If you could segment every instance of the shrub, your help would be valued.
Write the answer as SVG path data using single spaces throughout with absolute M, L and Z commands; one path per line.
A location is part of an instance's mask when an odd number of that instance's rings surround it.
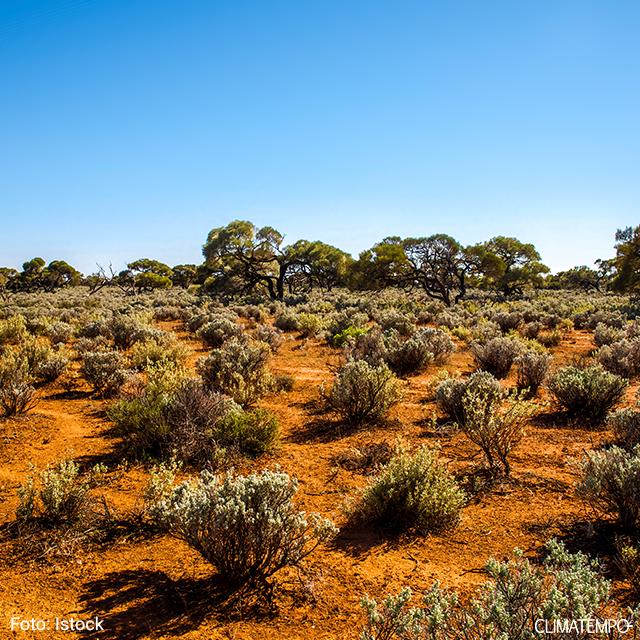
M 615 515 L 622 526 L 627 529 L 637 530 L 640 523 L 640 446 L 636 446 L 633 450 L 629 451 L 614 446 L 607 450 L 587 452 L 581 462 L 582 478 L 578 486 L 578 494 L 603 515 Z
M 517 329 L 523 319 L 521 314 L 517 312 L 499 312 L 493 315 L 492 320 L 494 322 L 499 326 L 501 331 L 504 333 Z
M 201 359 L 198 364 L 198 371 L 206 384 L 211 390 L 226 394 L 231 397 L 243 407 L 251 406 L 271 389 L 271 379 L 266 368 L 269 352 L 269 348 L 264 343 L 250 342 L 241 342 L 235 339 L 231 339 L 218 349 L 214 349 L 206 359 Z
M 0 407 L 2 414 L 7 417 L 26 413 L 35 406 L 35 389 L 32 384 L 33 381 L 26 358 L 12 351 L 8 351 L 0 357 Z
M 367 333 L 369 329 L 362 327 L 358 327 L 350 326 L 333 335 L 332 340 L 333 347 L 342 347 L 355 341 L 358 337 Z
M 108 417 L 115 423 L 115 431 L 122 438 L 127 450 L 135 455 L 162 455 L 169 440 L 170 427 L 166 417 L 166 411 L 173 394 L 184 380 L 185 372 L 172 364 L 159 364 L 148 368 L 148 381 L 142 387 L 135 390 L 112 405 L 107 410 Z
M 415 336 L 428 346 L 428 350 L 432 353 L 436 364 L 444 364 L 455 350 L 455 345 L 448 334 L 444 331 L 438 329 L 426 328 L 418 331 Z
M 205 324 L 199 328 L 196 334 L 207 346 L 214 348 L 220 347 L 228 340 L 232 338 L 240 338 L 242 335 L 242 327 L 235 322 L 226 318 L 222 317 L 213 320 Z
M 283 340 L 282 332 L 268 325 L 261 324 L 257 327 L 254 334 L 255 339 L 269 345 L 272 353 L 276 353 L 282 344 Z
M 565 409 L 569 417 L 583 420 L 587 423 L 593 425 L 601 423 L 608 413 L 623 396 L 627 383 L 624 379 L 605 371 L 599 366 L 583 368 L 569 366 L 558 370 L 548 381 L 547 386 L 558 404 Z
M 529 395 L 535 395 L 547 376 L 548 371 L 552 358 L 548 353 L 541 353 L 528 349 L 515 358 L 515 362 L 517 374 L 517 388 L 521 390 L 528 390 Z
M 9 344 L 20 344 L 28 335 L 26 327 L 26 323 L 24 317 L 20 315 L 16 315 L 0 321 L 0 347 Z
M 274 320 L 274 326 L 278 329 L 285 332 L 289 332 L 298 330 L 298 316 L 294 312 L 289 310 L 285 310 L 277 315 Z
M 314 337 L 323 329 L 324 323 L 321 317 L 315 314 L 309 313 L 299 313 L 296 320 L 297 327 L 300 332 L 302 337 Z
M 594 339 L 596 346 L 600 347 L 602 346 L 611 344 L 624 338 L 624 331 L 607 325 L 603 323 L 599 323 L 595 328 L 594 333 Z
M 459 425 L 468 438 L 482 450 L 489 469 L 495 475 L 503 473 L 507 477 L 510 473 L 509 457 L 512 451 L 520 442 L 524 434 L 524 426 L 531 415 L 533 408 L 531 404 L 522 400 L 516 394 L 509 397 L 503 406 L 499 406 L 494 388 L 490 386 L 483 388 L 467 388 L 462 397 L 462 408 L 463 420 Z
M 70 460 L 65 460 L 44 471 L 36 477 L 31 476 L 23 486 L 18 490 L 19 504 L 16 511 L 16 515 L 19 520 L 31 520 L 39 517 L 54 526 L 78 520 L 87 506 L 88 492 L 91 486 L 90 478 L 80 474 L 78 465 Z
M 114 346 L 118 349 L 125 350 L 137 343 L 151 338 L 157 337 L 161 332 L 147 324 L 144 318 L 120 314 L 114 316 L 109 323 L 108 326 L 114 342 Z
M 116 351 L 96 351 L 83 353 L 80 372 L 92 386 L 95 392 L 103 396 L 111 396 L 115 394 L 124 383 L 130 373 L 126 367 L 126 361 L 122 355 Z
M 457 640 L 461 638 L 493 640 L 532 640 L 540 635 L 535 626 L 536 621 L 565 621 L 591 620 L 594 628 L 604 629 L 603 621 L 613 618 L 608 603 L 610 583 L 598 573 L 598 564 L 582 553 L 570 554 L 562 543 L 552 540 L 545 545 L 546 557 L 542 568 L 535 567 L 525 558 L 519 548 L 514 550 L 512 559 L 502 562 L 492 559 L 484 566 L 489 578 L 481 587 L 476 597 L 468 603 L 455 592 L 444 592 L 437 581 L 423 596 L 421 607 L 409 608 L 411 590 L 405 587 L 397 596 L 387 596 L 381 607 L 373 598 L 365 597 L 361 603 L 366 613 L 367 620 L 359 640 Z M 589 638 L 607 639 L 612 637 L 606 629 L 588 634 Z M 569 630 L 566 635 L 560 631 L 555 637 L 570 638 L 587 637 Z
M 537 321 L 533 321 L 525 324 L 521 327 L 520 332 L 523 337 L 527 339 L 536 339 L 540 332 L 542 331 L 543 327 L 542 323 Z
M 179 485 L 165 498 L 151 505 L 150 512 L 157 522 L 197 551 L 223 575 L 234 586 L 263 584 L 284 566 L 298 566 L 320 543 L 328 540 L 337 531 L 331 522 L 315 514 L 308 515 L 295 509 L 293 498 L 297 490 L 297 481 L 282 472 L 265 471 L 245 477 L 228 474 L 221 480 L 206 471 L 195 481 L 186 481 Z
M 330 392 L 326 397 L 328 406 L 348 423 L 357 425 L 378 420 L 384 416 L 393 404 L 399 400 L 400 394 L 399 385 L 394 375 L 386 365 L 372 366 L 362 360 L 353 360 L 346 363 L 338 372 Z
M 484 344 L 476 342 L 471 345 L 471 351 L 480 369 L 490 373 L 499 379 L 503 378 L 507 376 L 518 353 L 518 346 L 516 342 L 509 338 L 498 337 L 490 340 Z
M 561 343 L 562 337 L 562 333 L 558 330 L 554 330 L 549 332 L 542 332 L 536 337 L 537 341 L 545 347 L 549 348 L 557 346 Z
M 425 370 L 434 360 L 434 355 L 430 350 L 428 342 L 416 335 L 405 340 L 402 340 L 397 337 L 388 340 L 385 359 L 392 371 L 398 375 L 403 376 L 417 374 Z
M 349 358 L 363 360 L 373 366 L 378 366 L 385 363 L 387 355 L 387 345 L 382 333 L 379 329 L 375 328 L 370 331 L 357 336 L 354 343 L 347 349 L 347 354 Z
M 613 432 L 615 440 L 619 445 L 626 449 L 632 449 L 638 444 L 640 444 L 640 412 L 636 409 L 624 409 L 615 412 L 608 417 L 607 421 L 607 425 Z
M 252 411 L 230 411 L 216 431 L 217 442 L 223 446 L 235 449 L 244 454 L 253 457 L 259 456 L 271 450 L 277 441 L 279 433 L 279 424 L 275 415 L 264 409 L 256 409 Z
M 136 342 L 131 349 L 130 358 L 132 366 L 138 370 L 142 370 L 147 368 L 151 365 L 163 362 L 168 362 L 178 365 L 182 364 L 186 360 L 187 354 L 186 348 L 178 342 L 177 338 L 170 334 L 164 334 L 160 340 L 154 339 L 148 339 L 140 342 Z
M 640 374 L 640 339 L 636 338 L 634 339 L 625 339 L 601 347 L 597 355 L 598 361 L 605 369 L 614 374 L 628 378 L 632 378 Z
M 159 448 L 179 460 L 202 467 L 207 466 L 216 467 L 220 462 L 220 458 L 224 455 L 220 435 L 228 415 L 233 412 L 241 412 L 240 407 L 226 395 L 208 391 L 199 379 L 186 379 L 172 395 L 164 408 L 164 419 L 167 425 L 167 443 L 159 442 Z
M 412 529 L 423 535 L 452 528 L 457 524 L 465 499 L 465 495 L 445 467 L 438 461 L 434 452 L 424 446 L 413 455 L 400 451 L 394 456 L 386 467 L 365 489 L 358 504 L 356 505 L 353 516 L 355 520 L 383 527 L 395 532 Z
M 473 373 L 466 381 L 453 378 L 444 380 L 437 386 L 435 394 L 436 403 L 439 409 L 449 418 L 461 425 L 465 421 L 463 400 L 466 392 L 477 394 L 482 394 L 491 405 L 498 403 L 504 396 L 504 391 L 499 382 L 488 372 L 481 371 Z
M 411 336 L 415 330 L 415 318 L 411 315 L 402 312 L 396 309 L 390 308 L 379 312 L 374 318 L 384 331 L 392 330 L 403 336 Z
M 363 445 L 354 447 L 340 453 L 334 457 L 335 464 L 347 470 L 365 473 L 369 473 L 380 469 L 388 464 L 394 454 L 394 448 L 385 442 L 373 442 Z

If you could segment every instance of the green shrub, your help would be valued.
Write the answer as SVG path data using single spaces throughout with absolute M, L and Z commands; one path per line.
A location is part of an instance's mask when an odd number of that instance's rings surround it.
M 374 599 L 366 597 L 361 601 L 367 619 L 359 640 L 459 640 L 463 638 L 471 640 L 534 640 L 542 635 L 536 627 L 536 621 L 544 622 L 590 620 L 602 630 L 587 634 L 589 638 L 604 640 L 612 637 L 602 623 L 613 616 L 608 602 L 610 583 L 598 573 L 598 564 L 579 552 L 571 555 L 561 543 L 553 540 L 546 544 L 546 558 L 542 568 L 535 567 L 525 558 L 519 549 L 514 550 L 513 559 L 503 562 L 492 559 L 484 566 L 489 578 L 470 602 L 456 593 L 444 591 L 437 582 L 423 595 L 422 606 L 410 608 L 411 590 L 405 587 L 397 596 L 388 596 L 380 606 Z M 569 639 L 587 637 L 570 629 L 565 635 L 562 631 L 552 637 Z M 631 618 L 637 618 L 637 612 L 630 612 Z
M 347 362 L 337 373 L 334 383 L 326 399 L 329 408 L 337 413 L 342 419 L 348 423 L 356 425 L 381 419 L 387 412 L 400 398 L 400 387 L 393 373 L 384 365 L 374 367 L 362 360 L 353 360 Z
M 267 471 L 245 477 L 227 474 L 222 480 L 205 471 L 198 480 L 184 482 L 173 489 L 168 496 L 150 505 L 150 512 L 158 524 L 194 548 L 234 586 L 260 586 L 284 566 L 298 566 L 320 543 L 328 540 L 337 531 L 331 522 L 314 514 L 297 511 L 292 500 L 297 490 L 297 481 L 284 473 Z
M 601 347 L 597 354 L 598 361 L 608 372 L 628 378 L 632 378 L 640 374 L 640 338 L 636 338 L 632 339 L 624 339 Z
M 231 339 L 218 349 L 214 349 L 206 359 L 201 359 L 198 364 L 198 371 L 202 377 L 204 382 L 211 390 L 226 394 L 231 397 L 239 404 L 244 407 L 250 407 L 271 389 L 271 378 L 266 368 L 270 350 L 264 343 L 252 342 L 241 342 L 235 339 Z
M 105 397 L 115 395 L 119 390 L 126 380 L 130 373 L 126 366 L 126 360 L 118 351 L 96 351 L 83 353 L 80 371 L 85 378 L 92 386 L 95 392 Z
M 0 407 L 3 416 L 7 417 L 26 413 L 35 407 L 35 389 L 33 385 L 33 379 L 26 358 L 22 355 L 9 350 L 0 357 Z
M 424 371 L 434 360 L 434 354 L 430 351 L 429 344 L 423 340 L 421 340 L 417 334 L 405 340 L 395 337 L 387 341 L 385 360 L 391 370 L 399 376 L 414 375 Z
M 297 328 L 300 332 L 302 337 L 315 337 L 324 329 L 324 323 L 321 317 L 315 314 L 309 313 L 299 313 L 296 320 Z
M 437 407 L 449 418 L 458 424 L 463 424 L 465 420 L 463 399 L 466 393 L 483 394 L 487 401 L 491 401 L 491 405 L 497 404 L 504 397 L 505 392 L 499 382 L 488 372 L 481 371 L 473 373 L 467 380 L 452 378 L 443 380 L 436 388 L 435 397 Z
M 500 337 L 496 337 L 483 344 L 476 342 L 471 345 L 471 351 L 480 369 L 490 373 L 499 379 L 506 378 L 518 353 L 519 349 L 517 342 L 509 338 Z
M 91 486 L 91 477 L 80 473 L 78 465 L 71 460 L 65 460 L 35 476 L 30 476 L 26 483 L 18 489 L 19 501 L 15 516 L 20 520 L 32 520 L 38 517 L 51 525 L 56 526 L 78 520 L 87 507 L 88 493 Z
M 230 411 L 216 430 L 216 438 L 218 443 L 225 447 L 231 448 L 251 457 L 257 457 L 271 450 L 277 441 L 279 434 L 279 424 L 275 415 L 264 409 L 256 409 L 252 411 Z
M 240 338 L 242 335 L 242 327 L 235 322 L 224 317 L 213 319 L 199 328 L 196 334 L 206 345 L 212 348 L 217 348 L 221 346 L 228 340 L 232 338 Z
M 582 478 L 578 486 L 578 494 L 603 516 L 614 515 L 623 527 L 630 530 L 637 530 L 640 524 L 640 444 L 630 451 L 626 451 L 615 446 L 607 450 L 587 452 L 582 461 Z
M 554 375 L 549 378 L 547 385 L 556 402 L 564 409 L 571 418 L 579 419 L 590 425 L 595 425 L 601 423 L 609 412 L 622 398 L 627 385 L 625 380 L 613 374 L 607 372 L 598 366 L 583 368 L 569 366 L 558 370 Z
M 552 358 L 548 353 L 540 353 L 534 350 L 528 349 L 515 358 L 515 362 L 517 374 L 517 388 L 523 391 L 527 391 L 532 396 L 536 394 L 539 388 L 543 383 L 547 375 Z
M 494 475 L 503 474 L 507 477 L 510 473 L 509 457 L 514 448 L 518 445 L 524 435 L 524 428 L 533 411 L 533 406 L 516 395 L 509 396 L 501 406 L 496 400 L 495 390 L 491 387 L 482 389 L 470 387 L 466 390 L 462 398 L 462 409 L 463 421 L 458 424 L 467 437 L 482 450 L 489 469 Z
M 382 527 L 394 532 L 412 529 L 423 535 L 452 528 L 457 524 L 465 499 L 465 494 L 445 467 L 438 461 L 434 452 L 424 446 L 413 455 L 400 451 L 394 456 L 383 470 L 365 489 L 353 512 L 354 520 Z
M 0 348 L 9 344 L 18 344 L 24 341 L 28 334 L 24 317 L 20 315 L 16 315 L 0 321 Z
M 332 340 L 333 347 L 342 347 L 356 340 L 358 337 L 367 333 L 369 329 L 365 328 L 350 326 L 333 335 Z
M 130 358 L 132 366 L 136 369 L 143 370 L 152 365 L 163 362 L 170 362 L 176 365 L 180 365 L 184 363 L 187 357 L 187 351 L 185 347 L 178 342 L 177 338 L 170 334 L 164 334 L 160 340 L 154 339 L 149 339 L 135 343 L 131 349 Z
M 614 412 L 607 419 L 607 426 L 612 430 L 616 442 L 622 447 L 628 450 L 633 448 L 640 443 L 640 410 L 630 408 Z

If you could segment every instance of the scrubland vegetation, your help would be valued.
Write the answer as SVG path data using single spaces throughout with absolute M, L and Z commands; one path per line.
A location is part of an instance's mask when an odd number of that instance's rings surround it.
M 117 638 L 163 637 L 202 629 L 205 637 L 360 638 L 366 640 L 476 638 L 517 640 L 538 637 L 534 621 L 564 618 L 636 619 L 640 584 L 640 411 L 637 398 L 640 371 L 639 228 L 617 233 L 616 259 L 550 276 L 533 246 L 503 236 L 466 248 L 448 236 L 384 240 L 355 260 L 335 247 L 303 240 L 286 247 L 278 231 L 237 221 L 208 234 L 202 265 L 168 266 L 151 259 L 136 260 L 119 274 L 104 271 L 85 277 L 62 261 L 30 260 L 21 271 L 0 269 L 0 427 L 3 436 L 2 533 L 3 580 L 19 586 L 12 604 L 26 614 L 31 598 L 102 614 Z

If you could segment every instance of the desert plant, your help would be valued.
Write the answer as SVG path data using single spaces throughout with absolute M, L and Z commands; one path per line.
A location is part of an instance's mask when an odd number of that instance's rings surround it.
M 95 392 L 105 397 L 115 395 L 130 374 L 126 366 L 126 360 L 118 351 L 95 351 L 93 352 L 85 352 L 82 357 L 82 363 L 80 368 L 80 372 L 92 386 Z
M 461 425 L 465 420 L 463 399 L 467 391 L 478 394 L 482 393 L 487 401 L 492 405 L 498 403 L 504 396 L 505 392 L 493 375 L 487 372 L 481 371 L 473 373 L 467 380 L 452 378 L 445 379 L 436 387 L 435 394 L 436 405 L 446 416 Z
M 517 388 L 524 391 L 525 389 L 531 395 L 535 395 L 547 376 L 548 371 L 552 358 L 548 353 L 541 353 L 531 349 L 527 349 L 515 358 L 515 362 L 517 374 Z
M 35 518 L 39 518 L 54 526 L 73 521 L 79 519 L 87 505 L 88 493 L 91 486 L 91 476 L 81 474 L 78 465 L 71 460 L 64 460 L 36 475 L 31 475 L 18 491 L 19 501 L 15 516 L 20 520 L 31 520 Z
M 296 323 L 302 337 L 315 337 L 323 329 L 324 323 L 321 317 L 312 313 L 298 313 Z
M 269 347 L 263 343 L 255 342 L 241 342 L 235 339 L 230 339 L 220 349 L 214 349 L 206 359 L 201 359 L 198 364 L 198 371 L 206 384 L 211 390 L 223 393 L 230 396 L 243 407 L 250 407 L 271 388 L 271 379 L 266 367 L 269 354 Z
M 161 431 L 160 436 L 166 436 L 166 442 L 159 442 L 159 448 L 180 461 L 204 467 L 217 467 L 221 462 L 220 458 L 224 455 L 219 432 L 224 431 L 225 418 L 232 412 L 241 412 L 240 407 L 226 395 L 208 391 L 199 379 L 185 379 L 177 388 L 164 407 L 163 423 L 167 426 L 166 434 Z
M 524 435 L 524 427 L 533 412 L 533 406 L 514 393 L 500 405 L 496 401 L 495 391 L 491 387 L 482 389 L 467 388 L 462 398 L 462 409 L 463 421 L 458 424 L 467 437 L 482 450 L 490 472 L 495 475 L 503 474 L 507 477 L 510 473 L 509 457 L 514 448 L 518 445 Z
M 603 323 L 599 323 L 595 328 L 594 333 L 594 341 L 596 346 L 600 347 L 611 344 L 624 338 L 624 330 L 609 326 Z
M 146 369 L 148 366 L 162 362 L 169 362 L 179 365 L 183 364 L 187 356 L 187 351 L 185 347 L 178 342 L 177 338 L 170 334 L 165 334 L 159 339 L 149 339 L 142 341 L 136 342 L 131 349 L 130 358 L 131 363 L 134 368 L 140 370 Z
M 599 363 L 608 371 L 614 374 L 628 378 L 632 378 L 640 374 L 640 338 L 624 339 L 603 346 L 598 350 L 597 357 Z
M 443 464 L 438 461 L 433 450 L 423 447 L 412 455 L 400 449 L 380 474 L 371 481 L 354 507 L 352 518 L 356 522 L 363 522 L 382 527 L 394 532 L 412 529 L 421 535 L 452 528 L 457 524 L 465 498 L 465 494 Z
M 434 355 L 430 349 L 430 345 L 417 334 L 405 340 L 400 339 L 396 333 L 393 338 L 390 338 L 387 342 L 385 357 L 385 361 L 393 372 L 400 376 L 413 375 L 417 374 L 425 370 L 434 360 Z
M 13 351 L 8 351 L 0 357 L 0 407 L 2 414 L 7 417 L 26 413 L 35 406 L 35 389 L 32 384 L 33 380 L 26 358 Z
M 581 462 L 582 477 L 577 490 L 579 495 L 584 499 L 601 515 L 615 515 L 623 528 L 630 530 L 637 530 L 640 524 L 640 444 L 630 451 L 614 446 L 607 450 L 587 452 Z
M 272 353 L 276 353 L 282 344 L 283 340 L 282 332 L 275 328 L 265 324 L 261 324 L 255 329 L 254 336 L 256 340 L 263 342 L 269 345 Z
M 559 369 L 548 381 L 547 386 L 558 404 L 565 410 L 569 417 L 581 420 L 588 424 L 595 425 L 601 423 L 609 412 L 623 396 L 627 383 L 624 379 L 608 372 L 597 366 L 582 368 L 569 366 Z
M 598 564 L 582 553 L 569 554 L 563 544 L 551 539 L 545 547 L 546 557 L 542 567 L 533 566 L 518 548 L 514 550 L 512 558 L 503 562 L 493 559 L 486 563 L 485 570 L 489 578 L 480 588 L 476 596 L 468 603 L 455 592 L 444 591 L 437 582 L 423 595 L 422 606 L 410 608 L 411 590 L 405 587 L 397 596 L 387 596 L 381 606 L 371 597 L 364 597 L 361 603 L 366 613 L 366 623 L 359 640 L 458 640 L 462 638 L 473 640 L 533 640 L 541 636 L 540 623 L 557 620 L 589 620 L 592 624 L 587 637 L 601 640 L 625 637 L 611 634 L 605 620 L 612 620 L 612 611 L 607 607 L 610 583 L 598 573 Z M 567 639 L 587 638 L 580 632 L 570 628 L 567 632 L 560 631 L 552 637 Z M 628 612 L 633 622 L 637 617 L 637 612 Z
M 238 451 L 248 456 L 257 457 L 271 450 L 277 441 L 279 433 L 279 425 L 276 416 L 272 413 L 264 409 L 256 409 L 252 411 L 230 411 L 215 431 L 217 441 L 221 445 Z
M 484 344 L 476 342 L 471 345 L 471 351 L 480 369 L 490 373 L 499 379 L 503 378 L 507 376 L 518 353 L 518 347 L 517 342 L 509 338 L 499 337 L 490 340 Z
M 194 548 L 234 586 L 260 586 L 284 566 L 296 566 L 321 543 L 327 540 L 337 532 L 332 522 L 314 514 L 309 515 L 296 510 L 293 501 L 297 488 L 297 481 L 282 472 L 265 471 L 244 477 L 228 474 L 222 479 L 204 471 L 198 480 L 186 481 L 174 488 L 169 495 L 150 506 L 150 512 L 158 524 Z
M 240 338 L 242 335 L 242 327 L 234 321 L 224 317 L 219 317 L 205 324 L 199 328 L 196 334 L 206 345 L 212 348 L 217 348 L 223 345 L 224 342 L 232 338 Z
M 607 417 L 607 425 L 613 432 L 616 443 L 627 450 L 632 449 L 638 444 L 640 444 L 640 410 L 628 408 L 614 412 Z
M 356 425 L 381 419 L 387 412 L 400 398 L 400 390 L 399 385 L 394 375 L 386 365 L 372 366 L 362 360 L 353 360 L 348 362 L 336 373 L 336 378 L 329 393 L 325 395 L 326 401 L 329 408 L 337 413 L 347 423 Z
M 545 347 L 548 348 L 554 347 L 559 345 L 562 339 L 562 335 L 561 331 L 557 330 L 549 331 L 540 332 L 536 338 L 537 341 Z

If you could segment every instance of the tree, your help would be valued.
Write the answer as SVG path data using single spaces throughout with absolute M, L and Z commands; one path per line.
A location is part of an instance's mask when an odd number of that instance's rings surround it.
M 20 273 L 15 269 L 7 267 L 0 267 L 0 298 L 5 299 L 6 295 L 13 289 L 13 284 L 17 279 Z
M 612 262 L 615 272 L 612 283 L 612 288 L 616 291 L 622 292 L 637 293 L 640 291 L 640 225 L 635 227 L 629 227 L 617 231 L 615 237 L 616 242 L 615 247 L 616 251 L 616 255 Z
M 473 256 L 476 269 L 481 273 L 483 286 L 496 289 L 507 295 L 522 292 L 526 286 L 542 286 L 542 274 L 550 272 L 548 267 L 540 262 L 540 256 L 533 244 L 524 243 L 516 238 L 511 237 L 497 236 L 486 242 L 472 248 L 470 252 Z
M 186 289 L 194 282 L 197 276 L 197 269 L 196 265 L 188 264 L 181 264 L 173 267 L 172 272 L 172 279 L 173 285 L 181 288 Z
M 587 291 L 600 291 L 603 285 L 605 280 L 600 272 L 583 265 L 559 272 L 556 275 L 548 277 L 546 283 L 550 288 L 561 289 L 575 289 Z
M 172 269 L 167 265 L 156 260 L 145 258 L 141 258 L 127 265 L 128 271 L 120 272 L 119 277 L 123 283 L 130 281 L 137 292 L 150 291 L 155 289 L 168 288 L 172 286 Z
M 386 238 L 369 249 L 364 251 L 359 255 L 359 259 L 353 264 L 351 278 L 351 287 L 358 289 L 382 289 L 389 286 L 403 286 L 408 282 L 410 266 L 400 237 L 395 236 Z
M 67 286 L 76 286 L 80 284 L 83 275 L 77 270 L 66 262 L 61 260 L 56 260 L 49 263 L 49 265 L 42 271 L 41 278 L 42 287 L 49 292 Z
M 283 246 L 284 236 L 271 227 L 256 228 L 251 222 L 236 220 L 225 226 L 212 229 L 203 248 L 205 263 L 211 274 L 204 283 L 204 289 L 209 292 L 234 295 L 247 293 L 260 288 L 265 288 L 271 299 L 283 299 L 285 290 L 289 277 L 296 273 L 312 274 L 312 256 L 321 254 L 320 247 L 303 240 L 293 245 Z

